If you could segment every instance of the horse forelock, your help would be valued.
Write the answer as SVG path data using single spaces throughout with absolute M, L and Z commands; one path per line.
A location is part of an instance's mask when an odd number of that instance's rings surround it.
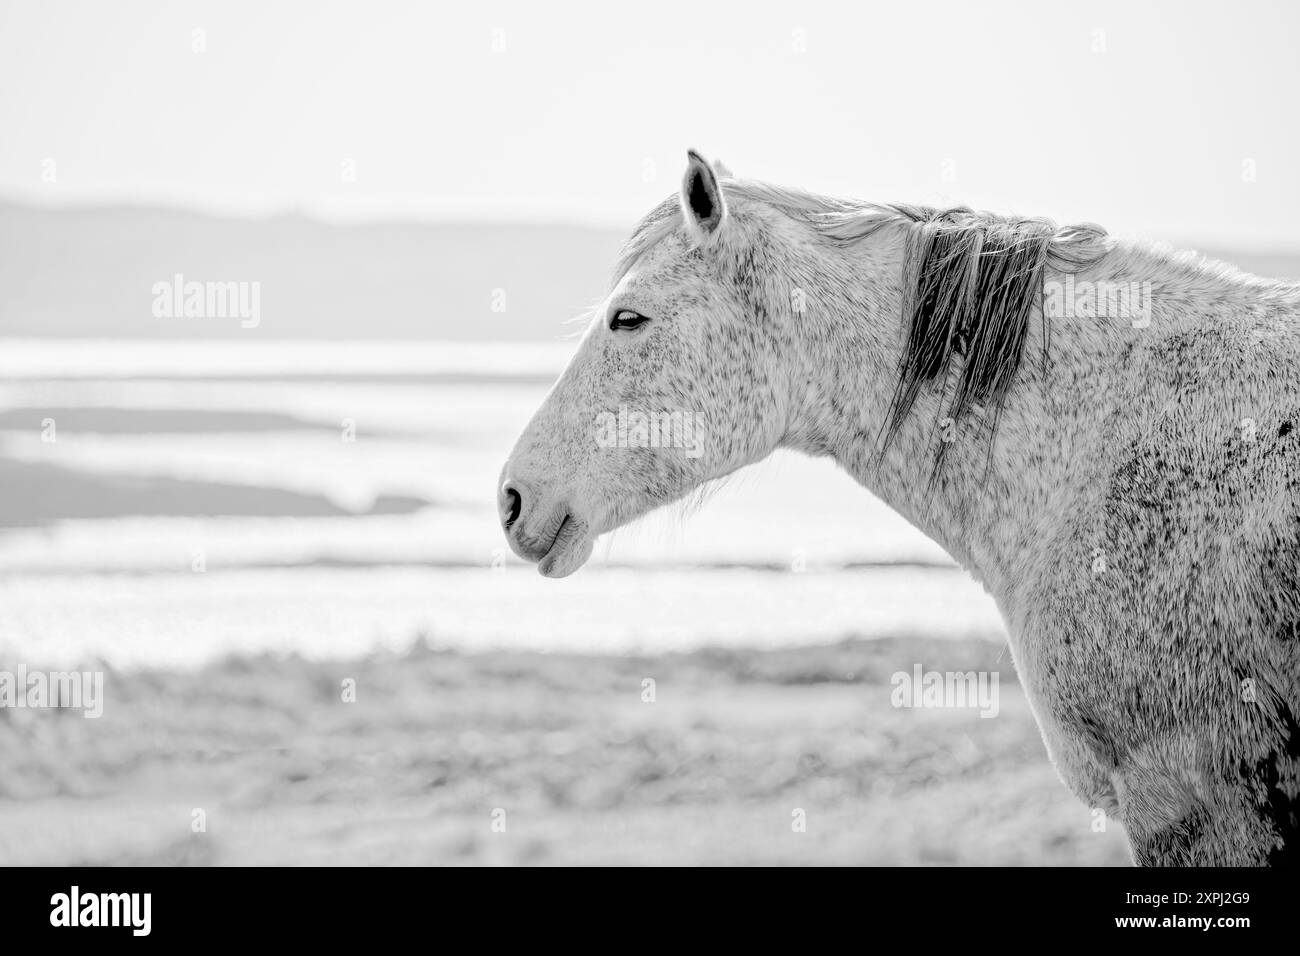
M 642 219 L 621 249 L 614 272 L 613 284 L 617 284 L 630 269 L 656 244 L 683 224 L 680 203 L 677 197 L 671 197 L 661 203 Z

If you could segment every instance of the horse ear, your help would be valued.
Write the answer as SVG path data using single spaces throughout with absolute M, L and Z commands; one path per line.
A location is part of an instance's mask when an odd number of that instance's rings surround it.
M 694 150 L 688 150 L 688 166 L 682 182 L 681 203 L 687 223 L 704 237 L 714 233 L 721 225 L 726 215 L 725 202 L 714 171 L 706 161 Z
M 714 171 L 718 179 L 735 178 L 731 170 L 719 159 L 714 158 L 712 165 Z

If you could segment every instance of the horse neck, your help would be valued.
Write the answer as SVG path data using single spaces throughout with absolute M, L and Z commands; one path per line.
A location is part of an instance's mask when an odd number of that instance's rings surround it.
M 790 363 L 790 414 L 783 444 L 816 455 L 831 455 L 855 478 L 950 552 L 1011 612 L 1017 603 L 1011 587 L 1031 587 L 1045 547 L 1073 509 L 1087 509 L 1117 440 L 1159 417 L 1186 370 L 1180 347 L 1198 336 L 1205 363 L 1221 361 L 1217 414 L 1226 421 L 1257 414 L 1262 398 L 1234 386 L 1228 369 L 1235 356 L 1217 357 L 1213 350 L 1224 335 L 1205 334 L 1205 329 L 1234 328 L 1238 337 L 1255 332 L 1274 345 L 1251 359 L 1272 369 L 1273 381 L 1285 381 L 1294 354 L 1279 345 L 1280 333 L 1300 323 L 1300 284 L 1260 279 L 1191 255 L 1117 241 L 1071 270 L 1074 283 L 1143 288 L 1150 314 L 1136 322 L 1128 315 L 1049 318 L 1047 337 L 1037 308 L 1030 320 L 1022 360 L 990 438 L 993 409 L 976 409 L 959 422 L 939 475 L 932 480 L 938 437 L 935 426 L 945 416 L 957 372 L 955 361 L 947 383 L 927 386 L 883 453 L 879 443 L 898 378 L 903 341 L 904 227 L 883 229 L 857 242 L 832 246 L 808 234 L 783 244 L 779 271 L 801 284 L 807 309 L 796 316 Z M 1046 280 L 1063 285 L 1066 276 L 1050 270 Z M 780 296 L 770 295 L 769 312 L 781 309 Z
M 991 452 L 989 430 L 992 409 L 978 411 L 957 426 L 940 472 L 933 472 L 938 438 L 935 426 L 946 414 L 953 383 L 925 389 L 892 441 L 881 452 L 880 439 L 898 377 L 902 345 L 903 255 L 900 237 L 886 232 L 850 246 L 818 251 L 823 260 L 803 264 L 814 286 L 802 324 L 791 419 L 784 444 L 814 455 L 829 455 L 862 484 L 951 553 L 1004 604 L 1011 602 L 1006 588 L 1026 577 L 1045 524 L 1060 506 L 1057 497 L 1075 481 L 1062 448 L 1072 444 L 1065 436 L 1096 432 L 1100 413 L 1051 398 L 1043 384 L 1043 334 L 1037 314 L 1031 324 L 1022 364 L 999 417 Z M 1050 331 L 1053 387 L 1078 379 L 1111 359 L 1105 338 L 1082 328 L 1063 328 L 1057 322 Z

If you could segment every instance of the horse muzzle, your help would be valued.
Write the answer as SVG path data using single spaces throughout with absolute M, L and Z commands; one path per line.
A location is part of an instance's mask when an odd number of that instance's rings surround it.
M 527 483 L 516 479 L 506 479 L 500 486 L 498 492 L 498 506 L 503 529 L 511 549 L 521 558 L 537 565 L 542 576 L 555 578 L 564 577 L 576 571 L 591 555 L 594 539 L 589 523 L 576 514 L 565 503 L 548 500 L 549 496 L 536 490 Z

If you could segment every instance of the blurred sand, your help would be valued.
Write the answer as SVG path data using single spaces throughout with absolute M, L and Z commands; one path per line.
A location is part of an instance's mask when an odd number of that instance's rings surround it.
M 0 781 L 0 864 L 983 864 L 1129 865 L 1120 825 L 1093 833 L 1091 814 L 1056 779 L 1004 648 L 977 641 L 895 639 L 776 651 L 703 651 L 654 657 L 441 652 L 418 640 L 409 652 L 340 663 L 234 658 L 195 672 L 106 673 L 104 717 L 94 721 L 68 711 L 0 710 L 0 746 L 7 757 Z M 992 670 L 1000 673 L 1000 713 L 986 720 L 973 710 L 910 710 L 891 707 L 889 677 L 917 663 L 934 670 Z M 356 703 L 342 702 L 342 681 L 356 680 Z M 655 680 L 655 703 L 641 701 L 645 678 Z M 791 830 L 794 810 L 806 813 L 806 833 Z M 504 810 L 505 832 L 492 832 L 493 811 Z M 192 832 L 196 808 L 205 816 L 206 832 Z

